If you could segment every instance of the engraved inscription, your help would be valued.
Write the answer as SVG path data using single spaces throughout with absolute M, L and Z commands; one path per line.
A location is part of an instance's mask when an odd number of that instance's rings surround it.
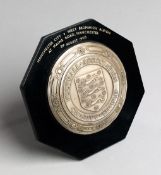
M 84 40 L 88 39 L 88 36 L 93 35 L 99 36 L 102 32 L 103 33 L 110 36 L 111 35 L 111 31 L 107 29 L 103 28 L 99 28 L 96 26 L 85 25 L 81 25 L 81 26 L 71 28 L 65 31 L 61 34 L 59 34 L 52 39 L 46 46 L 39 56 L 37 63 L 41 63 L 40 62 L 45 54 L 49 54 L 54 51 L 57 47 L 63 48 L 77 43 Z

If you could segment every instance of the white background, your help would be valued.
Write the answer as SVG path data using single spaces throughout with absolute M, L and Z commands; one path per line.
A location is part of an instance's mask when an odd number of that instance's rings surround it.
M 161 98 L 161 0 L 125 0 L 98 0 L 100 1 L 88 0 L 54 0 L 0 0 L 0 174 L 6 175 L 11 174 L 19 175 L 52 174 L 83 174 L 92 175 L 97 174 L 101 175 L 103 174 L 116 175 L 120 174 L 125 175 L 153 175 L 161 175 L 161 106 L 160 102 Z M 146 92 L 134 120 L 126 139 L 82 161 L 77 161 L 66 155 L 56 150 L 35 141 L 19 89 L 19 85 L 30 61 L 41 36 L 45 35 L 52 32 L 88 18 L 93 18 L 132 41 L 134 45 L 140 69 Z

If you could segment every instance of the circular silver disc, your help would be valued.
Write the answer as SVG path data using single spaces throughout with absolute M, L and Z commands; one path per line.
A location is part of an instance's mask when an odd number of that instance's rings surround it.
M 75 45 L 62 54 L 57 61 L 53 66 L 51 73 L 49 77 L 47 92 L 49 104 L 51 110 L 53 115 L 60 124 L 71 132 L 79 134 L 90 134 L 95 133 L 102 130 L 107 127 L 116 119 L 122 108 L 126 97 L 127 86 L 126 73 L 124 69 L 123 65 L 118 57 L 111 49 L 106 46 L 99 43 L 91 42 L 86 42 Z

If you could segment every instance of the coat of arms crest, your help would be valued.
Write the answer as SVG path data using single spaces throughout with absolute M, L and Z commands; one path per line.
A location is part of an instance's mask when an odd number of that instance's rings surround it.
M 86 73 L 77 77 L 75 77 L 75 83 L 79 99 L 80 104 L 83 109 L 95 112 L 100 110 L 102 106 L 103 106 L 107 98 L 107 89 L 105 79 L 103 74 L 103 70 L 100 68 Z

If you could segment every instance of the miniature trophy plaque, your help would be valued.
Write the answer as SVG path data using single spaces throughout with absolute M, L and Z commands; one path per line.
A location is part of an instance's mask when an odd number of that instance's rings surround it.
M 39 141 L 59 149 L 79 159 L 85 158 L 125 138 L 144 93 L 144 89 L 141 78 L 133 46 L 131 42 L 93 19 L 89 19 L 43 37 L 42 37 L 33 57 L 20 86 L 21 90 L 36 136 Z

